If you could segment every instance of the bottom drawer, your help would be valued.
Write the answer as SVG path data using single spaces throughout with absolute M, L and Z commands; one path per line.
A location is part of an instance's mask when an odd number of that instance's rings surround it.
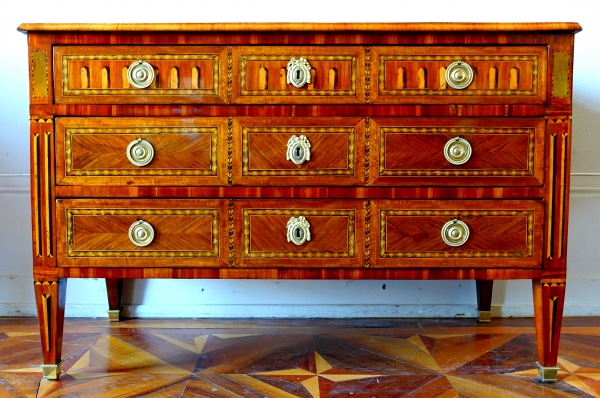
M 360 200 L 237 200 L 234 203 L 234 214 L 236 257 L 235 265 L 243 267 L 317 268 L 330 267 L 364 267 L 365 202 Z
M 227 244 L 228 238 L 228 208 L 226 200 L 99 200 L 73 199 L 75 200 L 57 200 L 57 249 L 59 266 L 95 267 L 194 266 L 213 267 L 227 266 L 228 258 Z
M 542 264 L 543 221 L 543 205 L 542 201 L 500 200 L 456 200 L 450 201 L 428 200 L 399 201 L 395 200 L 373 200 L 371 205 L 370 266 L 382 268 L 413 267 L 458 267 L 539 268 Z

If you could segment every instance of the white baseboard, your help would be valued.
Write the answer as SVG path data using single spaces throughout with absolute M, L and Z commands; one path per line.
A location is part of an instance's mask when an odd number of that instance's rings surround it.
M 122 315 L 127 318 L 288 318 L 474 318 L 478 315 L 475 306 L 461 305 L 429 305 L 425 306 L 413 305 L 167 305 L 125 305 L 122 310 Z M 84 304 L 82 305 L 67 305 L 65 311 L 65 317 L 107 318 L 108 305 L 94 304 Z M 505 318 L 516 317 L 533 317 L 533 305 L 492 305 L 492 316 Z M 38 315 L 34 304 L 26 303 L 0 303 L 0 317 L 33 317 Z M 564 311 L 564 317 L 589 317 L 600 316 L 600 305 L 566 305 Z

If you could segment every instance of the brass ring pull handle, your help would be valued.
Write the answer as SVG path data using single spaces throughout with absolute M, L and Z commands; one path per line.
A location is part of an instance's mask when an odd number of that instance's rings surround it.
M 311 78 L 310 71 L 311 67 L 308 61 L 304 58 L 300 57 L 299 59 L 293 58 L 288 62 L 287 68 L 287 84 L 291 84 L 296 87 L 299 88 L 303 87 L 306 83 L 311 83 Z
M 469 237 L 469 229 L 467 225 L 463 222 L 459 220 L 455 219 L 448 222 L 442 227 L 441 234 L 442 238 L 447 245 L 455 247 L 463 245 L 467 241 Z
M 127 71 L 127 78 L 131 86 L 140 89 L 147 88 L 154 82 L 155 76 L 154 70 L 152 66 L 148 63 L 144 61 L 140 60 L 130 65 Z
M 470 143 L 466 140 L 460 137 L 456 137 L 449 140 L 446 144 L 444 148 L 444 156 L 448 162 L 454 165 L 461 165 L 467 162 L 470 158 L 472 154 L 472 149 Z
M 310 152 L 311 145 L 309 141 L 306 136 L 302 135 L 298 137 L 294 135 L 288 140 L 287 147 L 286 160 L 291 160 L 294 164 L 299 165 L 303 164 L 305 162 L 310 160 L 311 156 L 311 150 Z
M 473 79 L 474 73 L 472 68 L 466 62 L 460 61 L 456 61 L 449 65 L 446 70 L 445 77 L 446 81 L 451 87 L 459 90 L 467 88 L 471 83 Z
M 293 243 L 297 245 L 302 245 L 307 241 L 311 241 L 310 225 L 304 216 L 296 217 L 291 217 L 287 224 L 287 241 Z
M 133 164 L 137 166 L 145 166 L 149 164 L 153 159 L 154 155 L 154 149 L 151 143 L 139 137 L 138 139 L 131 142 L 128 146 L 126 152 L 128 160 Z
M 133 244 L 140 247 L 144 247 L 149 245 L 153 241 L 154 237 L 154 230 L 150 223 L 140 220 L 135 222 L 130 226 L 129 231 L 129 238 Z

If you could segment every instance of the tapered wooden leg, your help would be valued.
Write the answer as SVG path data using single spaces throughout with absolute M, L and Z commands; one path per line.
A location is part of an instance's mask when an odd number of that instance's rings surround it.
M 556 382 L 558 372 L 557 361 L 565 294 L 565 282 L 548 281 L 540 280 L 533 280 L 533 292 L 538 358 L 537 366 L 538 368 L 538 376 L 542 381 L 549 382 Z
M 491 305 L 493 286 L 493 280 L 476 280 L 477 299 L 477 303 L 478 321 L 481 323 L 489 323 L 491 320 Z
M 34 286 L 42 347 L 44 362 L 42 366 L 43 374 L 44 378 L 54 380 L 59 378 L 61 371 L 61 355 L 63 335 L 65 299 L 67 280 L 64 279 L 49 281 L 35 281 Z
M 120 321 L 121 300 L 122 288 L 122 279 L 114 278 L 105 278 L 106 283 L 108 302 L 109 306 L 108 315 L 111 322 L 116 322 Z

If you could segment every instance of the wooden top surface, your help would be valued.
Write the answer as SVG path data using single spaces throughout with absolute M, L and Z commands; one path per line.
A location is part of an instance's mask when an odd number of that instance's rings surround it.
M 416 32 L 429 31 L 433 32 L 456 31 L 472 32 L 513 31 L 556 31 L 579 32 L 582 28 L 578 23 L 562 22 L 546 22 L 542 23 L 146 23 L 69 24 L 55 23 L 23 23 L 17 29 L 23 32 L 31 31 L 74 32 L 108 31 L 139 32 L 163 32 L 167 31 L 194 32 L 232 31 L 238 32 L 281 31 L 328 31 L 333 32 L 356 31 L 383 31 Z

